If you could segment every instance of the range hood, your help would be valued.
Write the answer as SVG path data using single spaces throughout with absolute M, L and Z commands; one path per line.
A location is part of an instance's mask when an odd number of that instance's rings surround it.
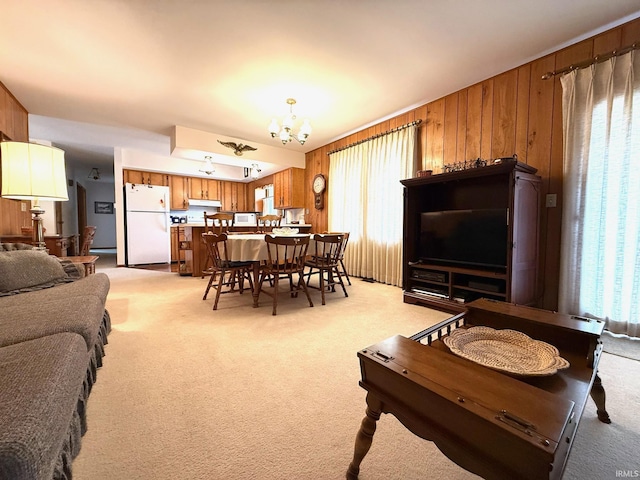
M 216 207 L 222 208 L 222 204 L 220 200 L 195 199 L 187 199 L 190 206 Z

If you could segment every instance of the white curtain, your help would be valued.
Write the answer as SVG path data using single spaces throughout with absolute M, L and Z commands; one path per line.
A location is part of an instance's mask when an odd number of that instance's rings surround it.
M 576 70 L 562 77 L 563 97 L 564 159 L 563 208 L 559 311 L 603 319 L 610 331 L 640 337 L 640 61 L 640 55 L 633 51 L 581 70 Z
M 345 266 L 350 274 L 397 286 L 401 285 L 402 279 L 403 197 L 403 188 L 399 181 L 415 175 L 415 146 L 417 126 L 413 125 L 350 147 L 330 155 L 328 219 L 329 231 L 351 232 L 345 255 Z

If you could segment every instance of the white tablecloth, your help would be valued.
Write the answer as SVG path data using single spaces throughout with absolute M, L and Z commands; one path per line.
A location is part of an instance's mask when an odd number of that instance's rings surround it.
M 227 238 L 227 248 L 230 261 L 259 261 L 268 259 L 267 246 L 265 240 L 265 234 L 229 234 Z M 315 242 L 310 238 L 308 255 L 315 251 Z M 297 234 L 295 235 L 286 235 L 289 237 L 309 237 L 309 234 Z

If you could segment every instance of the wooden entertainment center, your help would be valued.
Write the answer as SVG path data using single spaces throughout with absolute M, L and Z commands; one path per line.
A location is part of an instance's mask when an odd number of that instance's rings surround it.
M 538 296 L 537 285 L 540 200 L 540 177 L 536 175 L 536 169 L 513 159 L 504 159 L 500 162 L 487 166 L 430 176 L 403 180 L 404 193 L 403 289 L 405 303 L 419 304 L 454 313 L 463 311 L 466 303 L 482 297 L 524 305 L 534 305 Z M 468 253 L 463 246 L 458 248 L 463 259 L 447 258 L 440 259 L 425 258 L 425 252 L 435 240 L 423 231 L 430 215 L 456 213 L 468 210 L 472 216 L 503 211 L 507 228 L 492 239 L 492 233 L 485 225 L 477 230 L 478 234 L 474 237 L 474 229 L 458 235 L 466 244 L 466 250 L 478 250 L 473 261 L 464 260 Z M 485 262 L 481 255 L 500 257 L 499 263 L 489 259 Z M 504 223 L 498 229 L 504 230 Z M 485 242 L 494 242 L 490 246 Z

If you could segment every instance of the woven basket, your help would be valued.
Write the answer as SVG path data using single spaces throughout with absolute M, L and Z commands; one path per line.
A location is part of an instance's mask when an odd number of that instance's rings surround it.
M 443 340 L 453 353 L 457 355 L 489 368 L 517 376 L 547 376 L 555 374 L 559 370 L 568 368 L 570 364 L 567 360 L 559 356 L 557 348 L 547 343 L 532 339 L 523 333 L 510 329 L 498 330 L 482 326 L 455 330 Z

